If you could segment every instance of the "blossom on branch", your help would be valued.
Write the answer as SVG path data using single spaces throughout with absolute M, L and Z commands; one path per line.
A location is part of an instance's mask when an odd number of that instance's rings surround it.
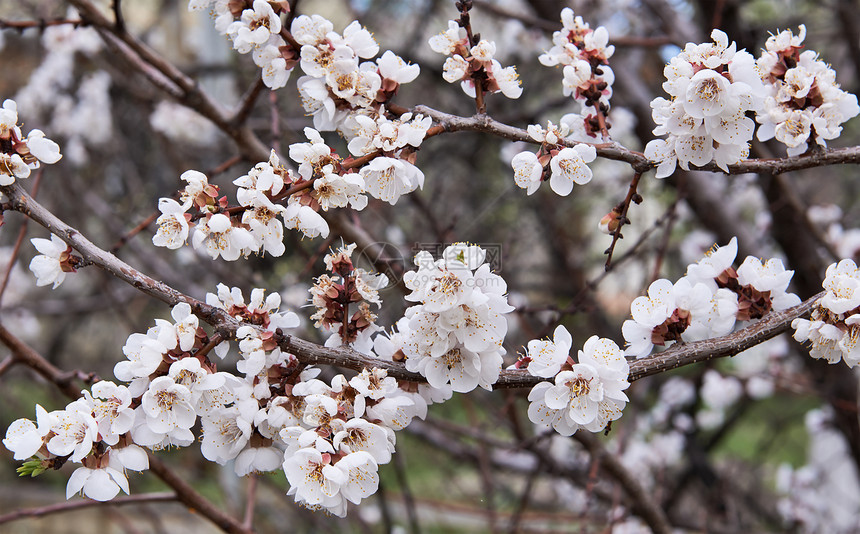
M 774 138 L 786 145 L 789 156 L 801 154 L 814 145 L 826 146 L 826 141 L 837 138 L 842 130 L 841 124 L 860 113 L 856 96 L 842 90 L 836 82 L 836 73 L 811 50 L 801 51 L 806 33 L 805 25 L 800 25 L 799 35 L 795 36 L 789 29 L 768 38 L 765 49 L 757 64 L 767 89 L 767 95 L 762 112 L 757 114 L 756 119 L 761 125 L 756 136 L 761 142 Z
M 759 112 L 765 96 L 765 89 L 759 76 L 753 56 L 743 50 L 737 51 L 735 42 L 730 43 L 725 33 L 716 29 L 711 32 L 713 43 L 700 44 L 688 43 L 683 51 L 672 59 L 663 71 L 666 77 L 663 88 L 673 99 L 656 98 L 651 104 L 653 118 L 657 126 L 652 132 L 657 135 L 668 134 L 668 138 L 649 141 L 644 154 L 658 166 L 657 178 L 669 176 L 675 169 L 676 163 L 688 171 L 690 163 L 701 167 L 711 161 L 728 173 L 728 165 L 737 163 L 748 156 L 754 125 L 753 121 L 744 115 L 749 111 Z
M 450 83 L 460 82 L 462 90 L 473 99 L 477 96 L 476 86 L 480 86 L 482 93 L 495 93 L 500 92 L 510 99 L 518 99 L 522 93 L 521 81 L 514 66 L 504 67 L 494 58 L 496 47 L 494 42 L 480 39 L 470 44 L 466 31 L 458 21 L 450 20 L 448 30 L 430 38 L 429 43 L 431 49 L 435 52 L 448 56 L 443 66 L 443 79 Z

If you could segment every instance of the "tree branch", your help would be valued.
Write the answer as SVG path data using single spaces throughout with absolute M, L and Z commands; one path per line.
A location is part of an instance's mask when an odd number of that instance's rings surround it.
M 96 246 L 75 229 L 67 225 L 35 201 L 17 184 L 0 187 L 9 200 L 10 209 L 22 212 L 62 239 L 80 253 L 84 259 L 102 268 L 141 291 L 172 306 L 181 302 L 188 302 L 194 312 L 227 338 L 235 338 L 235 332 L 242 325 L 224 311 L 186 295 L 138 271 L 118 258 Z M 793 319 L 807 315 L 814 304 L 824 293 L 819 293 L 801 304 L 784 311 L 771 313 L 757 323 L 723 337 L 688 343 L 679 343 L 660 353 L 631 363 L 630 381 L 683 366 L 720 357 L 733 356 L 788 330 Z M 326 364 L 340 366 L 358 371 L 375 367 L 386 370 L 390 376 L 406 381 L 427 382 L 420 374 L 407 371 L 402 363 L 384 360 L 363 354 L 347 347 L 328 348 L 288 335 L 279 340 L 280 347 L 307 364 Z M 522 370 L 503 370 L 495 388 L 530 388 L 542 380 Z
M 0 516 L 0 524 L 2 524 L 21 519 L 28 518 L 43 517 L 47 515 L 94 507 L 118 505 L 176 501 L 178 498 L 176 494 L 171 492 L 160 492 L 156 493 L 150 493 L 117 497 L 108 502 L 103 502 L 88 500 L 65 502 L 41 507 L 17 510 Z
M 762 173 L 779 174 L 791 171 L 823 166 L 841 164 L 860 164 L 860 146 L 846 148 L 828 149 L 804 155 L 781 158 L 748 159 L 734 165 L 729 165 L 729 174 Z M 412 109 L 413 113 L 427 115 L 440 124 L 446 132 L 473 131 L 488 133 L 513 141 L 521 141 L 537 144 L 525 130 L 501 123 L 487 116 L 462 117 L 445 113 L 419 104 Z M 644 172 L 656 166 L 642 154 L 626 148 L 616 142 L 593 144 L 599 156 L 607 159 L 626 162 L 637 172 Z M 712 162 L 698 169 L 716 172 L 724 172 Z M 560 141 L 560 145 L 571 146 L 582 143 L 567 141 Z
M 648 525 L 654 533 L 667 533 L 672 532 L 671 526 L 664 512 L 637 480 L 621 463 L 614 455 L 610 454 L 595 436 L 587 432 L 578 432 L 571 436 L 588 450 L 594 461 L 599 462 L 604 468 L 621 486 L 630 499 L 633 507 L 637 513 Z

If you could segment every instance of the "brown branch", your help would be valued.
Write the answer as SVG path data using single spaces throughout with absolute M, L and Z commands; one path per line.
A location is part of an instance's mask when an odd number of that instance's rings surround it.
M 462 117 L 442 112 L 420 104 L 412 109 L 414 114 L 422 114 L 430 117 L 435 121 L 447 132 L 472 131 L 488 133 L 513 141 L 522 141 L 537 144 L 526 131 L 497 121 L 485 115 L 480 115 L 472 117 Z M 608 159 L 627 162 L 636 170 L 643 172 L 654 166 L 642 153 L 632 151 L 615 142 L 609 143 L 593 144 L 599 156 Z M 579 143 L 560 140 L 559 145 L 574 146 Z M 860 158 L 860 147 L 858 147 L 858 158 Z
M 629 379 L 632 381 L 680 367 L 722 357 L 733 356 L 789 330 L 792 321 L 797 318 L 808 316 L 814 305 L 825 293 L 821 292 L 794 307 L 778 312 L 771 312 L 757 322 L 745 328 L 722 337 L 693 342 L 677 344 L 662 352 L 632 363 Z
M 244 124 L 253 109 L 255 103 L 265 86 L 265 84 L 262 78 L 258 78 L 241 98 L 239 107 L 231 120 L 232 123 L 237 126 Z
M 634 361 L 630 365 L 630 372 L 628 380 L 633 381 L 649 376 L 688 365 L 723 357 L 733 356 L 789 330 L 792 321 L 797 318 L 808 316 L 814 304 L 825 293 L 821 292 L 798 305 L 780 312 L 772 312 L 754 324 L 725 336 L 706 340 L 684 343 L 678 343 L 663 351 L 646 358 Z M 495 384 L 495 388 L 530 388 L 544 379 L 532 376 L 523 370 L 503 370 L 499 379 Z
M 119 505 L 177 501 L 177 494 L 170 492 L 160 492 L 156 493 L 150 493 L 117 497 L 108 502 L 103 502 L 88 500 L 65 502 L 41 507 L 17 510 L 0 516 L 0 524 L 2 524 L 26 518 L 34 518 L 43 517 L 47 515 L 66 512 L 86 508 Z
M 594 461 L 599 462 L 603 467 L 622 487 L 630 499 L 633 507 L 637 513 L 648 525 L 654 533 L 667 533 L 672 532 L 671 526 L 663 510 L 653 500 L 646 490 L 613 454 L 609 453 L 596 437 L 590 433 L 584 432 L 577 432 L 572 437 L 584 446 L 590 453 Z
M 38 28 L 42 31 L 46 27 L 69 24 L 77 27 L 85 25 L 84 21 L 77 19 L 31 20 L 32 21 L 12 21 L 0 19 L 0 29 L 11 29 L 21 31 L 30 28 Z
M 250 129 L 244 126 L 234 125 L 225 110 L 200 89 L 196 82 L 142 42 L 127 32 L 118 30 L 115 24 L 101 13 L 89 0 L 70 0 L 71 4 L 78 10 L 83 20 L 96 28 L 104 41 L 111 46 L 157 87 L 181 103 L 189 107 L 210 120 L 232 139 L 246 158 L 256 161 L 263 161 L 268 158 L 269 150 Z
M 32 369 L 46 380 L 54 384 L 68 397 L 75 399 L 81 397 L 81 391 L 71 383 L 70 377 L 65 373 L 45 359 L 37 352 L 10 332 L 0 323 L 0 342 L 11 350 L 13 361 L 23 364 Z
M 618 213 L 616 229 L 612 232 L 612 240 L 610 245 L 604 252 L 607 256 L 604 268 L 607 272 L 611 267 L 611 261 L 614 250 L 617 243 L 622 237 L 621 231 L 624 225 L 630 222 L 627 216 L 631 202 L 641 203 L 642 197 L 637 192 L 638 185 L 642 175 L 642 172 L 636 172 L 631 181 L 626 197 L 619 205 L 614 208 L 614 211 Z
M 860 146 L 832 149 L 828 148 L 818 152 L 794 157 L 750 159 L 729 166 L 729 174 L 743 174 L 752 172 L 775 174 L 816 167 L 840 164 L 860 164 Z M 470 131 L 489 133 L 513 141 L 521 141 L 537 144 L 525 130 L 501 123 L 487 116 L 461 117 L 436 110 L 420 104 L 412 109 L 413 113 L 429 116 L 447 132 Z M 646 158 L 643 153 L 630 150 L 617 143 L 593 144 L 599 157 L 629 163 L 636 172 L 644 172 L 656 166 Z M 716 172 L 723 172 L 712 162 L 698 169 Z M 571 146 L 583 143 L 561 141 L 560 145 Z
M 11 273 L 20 253 L 20 249 L 27 232 L 27 219 L 22 223 L 11 254 L 9 260 L 7 267 L 0 285 L 0 300 L 1 302 L 7 288 Z M 38 191 L 44 171 L 44 167 L 40 167 L 35 177 L 31 191 L 31 195 L 35 197 Z
M 148 452 L 151 471 L 169 486 L 176 491 L 176 499 L 190 509 L 196 511 L 215 524 L 225 532 L 232 534 L 251 534 L 253 530 L 245 528 L 243 524 L 225 513 L 218 507 L 198 493 L 188 482 L 177 473 L 175 469 L 158 460 L 152 453 Z
M 18 363 L 14 355 L 10 355 L 5 358 L 0 364 L 0 378 L 3 375 L 17 363 Z
M 98 266 L 143 292 L 171 306 L 183 301 L 189 304 L 194 312 L 227 338 L 235 338 L 235 333 L 241 324 L 222 310 L 188 296 L 138 271 L 116 257 L 97 247 L 76 230 L 67 225 L 35 201 L 17 184 L 0 187 L 9 200 L 10 208 L 23 213 L 42 225 L 77 250 L 84 259 Z M 679 367 L 715 358 L 735 355 L 788 330 L 793 319 L 807 315 L 822 292 L 797 306 L 781 312 L 771 313 L 755 324 L 723 337 L 688 343 L 679 343 L 660 353 L 632 363 L 630 377 L 631 381 Z M 359 371 L 375 367 L 386 370 L 390 376 L 403 380 L 417 382 L 427 381 L 419 374 L 407 371 L 402 363 L 383 360 L 360 353 L 347 347 L 325 347 L 288 335 L 278 340 L 282 350 L 294 354 L 302 363 L 335 365 Z M 522 370 L 503 370 L 495 388 L 521 388 L 532 387 L 542 380 Z

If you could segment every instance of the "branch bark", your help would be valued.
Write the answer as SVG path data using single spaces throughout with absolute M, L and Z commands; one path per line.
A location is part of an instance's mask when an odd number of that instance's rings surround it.
M 182 293 L 138 271 L 113 255 L 97 247 L 79 232 L 63 222 L 34 200 L 17 184 L 0 187 L 9 200 L 9 207 L 28 216 L 62 239 L 80 253 L 84 259 L 98 266 L 143 292 L 171 306 L 181 302 L 187 302 L 196 314 L 227 338 L 235 338 L 235 332 L 242 325 L 224 311 Z M 688 343 L 677 344 L 658 354 L 632 363 L 630 374 L 631 381 L 679 367 L 720 357 L 733 356 L 788 330 L 793 319 L 807 315 L 823 292 L 796 306 L 781 312 L 771 313 L 757 323 L 723 337 Z M 279 342 L 281 349 L 293 354 L 303 363 L 336 365 L 358 371 L 374 367 L 386 370 L 390 376 L 403 380 L 418 382 L 426 381 L 421 375 L 407 371 L 402 363 L 383 360 L 360 353 L 347 347 L 328 348 L 287 334 Z M 521 388 L 532 387 L 542 380 L 521 370 L 503 370 L 495 388 Z
M 673 530 L 664 512 L 632 474 L 627 470 L 615 456 L 608 452 L 595 436 L 586 432 L 576 432 L 572 437 L 586 448 L 594 460 L 600 463 L 604 468 L 621 486 L 631 500 L 633 507 L 637 513 L 648 525 L 654 533 L 668 533 Z
M 26 518 L 36 518 L 48 515 L 93 507 L 160 502 L 169 502 L 177 500 L 177 494 L 170 492 L 159 492 L 157 493 L 150 493 L 117 497 L 107 502 L 102 502 L 89 500 L 66 502 L 35 508 L 16 510 L 7 514 L 0 516 L 0 525 L 13 521 Z
M 777 174 L 815 167 L 840 164 L 860 164 L 860 146 L 846 148 L 828 149 L 805 155 L 781 158 L 771 158 L 749 159 L 729 167 L 729 174 L 762 173 Z M 508 140 L 536 143 L 528 134 L 526 130 L 514 127 L 497 121 L 485 115 L 478 115 L 471 117 L 462 117 L 439 111 L 423 105 L 419 105 L 412 108 L 413 113 L 429 116 L 447 132 L 470 131 L 489 133 Z M 655 167 L 643 153 L 628 149 L 617 143 L 607 143 L 593 144 L 599 157 L 628 163 L 637 172 L 644 172 Z M 723 173 L 713 162 L 697 169 Z M 575 142 L 565 141 L 559 143 L 569 147 L 580 143 Z

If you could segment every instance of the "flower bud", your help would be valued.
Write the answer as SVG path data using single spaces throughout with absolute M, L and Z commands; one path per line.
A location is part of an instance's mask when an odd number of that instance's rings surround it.
M 603 216 L 598 225 L 599 230 L 602 232 L 611 235 L 619 228 L 620 215 L 619 211 L 614 207 L 610 212 Z

